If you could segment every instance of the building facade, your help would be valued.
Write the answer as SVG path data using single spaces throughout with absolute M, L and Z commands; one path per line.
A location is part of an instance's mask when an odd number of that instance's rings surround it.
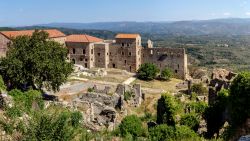
M 70 59 L 73 63 L 81 65 L 87 68 L 114 68 L 126 70 L 130 72 L 136 72 L 143 63 L 151 63 L 155 64 L 162 70 L 166 68 L 166 67 L 172 69 L 176 76 L 182 79 L 185 79 L 188 72 L 187 67 L 187 55 L 184 48 L 161 48 L 153 47 L 153 44 L 149 39 L 147 47 L 142 47 L 141 42 L 141 38 L 139 34 L 118 34 L 114 41 L 105 41 L 101 39 L 86 35 L 71 35 L 67 37 L 66 44 L 69 50 Z
M 158 48 L 153 46 L 153 41 L 152 43 L 149 39 L 147 47 L 142 47 L 141 42 L 141 36 L 138 34 L 118 34 L 114 40 L 105 41 L 102 39 L 87 35 L 71 35 L 67 36 L 61 32 L 54 29 L 49 30 L 43 30 L 49 33 L 49 38 L 63 44 L 67 47 L 69 52 L 68 57 L 74 64 L 82 65 L 86 68 L 114 68 L 126 70 L 129 72 L 136 72 L 143 63 L 151 63 L 156 64 L 162 71 L 165 67 L 172 69 L 176 76 L 180 78 L 185 79 L 188 72 L 187 67 L 187 55 L 184 48 Z M 23 31 L 6 31 L 0 32 L 0 57 L 5 57 L 8 50 L 8 45 L 11 41 L 12 38 L 23 35 L 31 36 L 34 30 L 25 30 Z

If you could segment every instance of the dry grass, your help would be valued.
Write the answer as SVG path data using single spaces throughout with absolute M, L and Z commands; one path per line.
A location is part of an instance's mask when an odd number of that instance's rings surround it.
M 110 82 L 121 83 L 128 79 L 128 78 L 132 76 L 132 74 L 126 73 L 122 70 L 116 69 L 107 69 L 106 72 L 107 70 L 107 75 L 102 77 L 100 77 L 80 76 L 81 78 L 85 78 L 90 80 L 105 81 Z
M 173 79 L 175 78 L 171 79 L 170 81 L 161 81 L 157 80 L 147 81 L 143 81 L 138 79 L 133 82 L 133 84 L 137 83 L 141 84 L 142 87 L 156 89 L 160 89 L 170 92 L 174 92 L 178 91 L 176 89 L 176 84 L 180 83 L 181 82 L 183 81 L 179 79 Z

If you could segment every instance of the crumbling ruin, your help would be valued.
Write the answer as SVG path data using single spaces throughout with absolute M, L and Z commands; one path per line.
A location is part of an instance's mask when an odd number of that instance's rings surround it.
M 104 89 L 98 89 L 96 85 L 92 88 L 93 92 L 88 92 L 80 94 L 72 100 L 72 106 L 76 109 L 83 112 L 84 120 L 85 125 L 89 127 L 90 129 L 98 131 L 102 129 L 103 127 L 109 129 L 107 130 L 112 130 L 114 129 L 116 124 L 121 123 L 116 118 L 122 114 L 126 114 L 126 109 L 128 105 L 136 107 L 140 105 L 142 101 L 143 95 L 142 93 L 140 84 L 136 84 L 133 86 L 124 85 L 120 84 L 121 85 L 118 85 L 116 90 L 114 94 L 111 94 L 110 89 L 109 87 L 105 87 Z M 124 98 L 126 91 L 130 91 L 134 94 L 133 95 L 130 100 L 125 103 Z

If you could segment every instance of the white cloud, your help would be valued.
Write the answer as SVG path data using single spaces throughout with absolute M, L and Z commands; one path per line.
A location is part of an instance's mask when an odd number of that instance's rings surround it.
M 225 16 L 230 16 L 232 14 L 228 12 L 226 12 L 222 14 Z
M 245 14 L 246 16 L 250 16 L 250 12 L 246 12 Z

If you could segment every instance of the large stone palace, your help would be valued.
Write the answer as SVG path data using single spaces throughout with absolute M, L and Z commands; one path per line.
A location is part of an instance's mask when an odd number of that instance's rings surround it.
M 187 74 L 187 55 L 184 48 L 162 48 L 154 47 L 152 42 L 149 39 L 146 47 L 142 46 L 141 36 L 138 34 L 118 34 L 115 38 L 115 40 L 105 40 L 97 38 L 92 36 L 86 35 L 71 35 L 67 36 L 61 32 L 57 30 L 44 30 L 49 33 L 49 38 L 58 42 L 65 45 L 69 50 L 69 59 L 75 64 L 81 65 L 87 68 L 116 68 L 126 70 L 130 72 L 136 72 L 143 63 L 153 63 L 157 65 L 161 70 L 167 67 L 171 69 L 175 73 L 177 77 L 185 79 Z M 26 35 L 30 36 L 35 30 L 26 30 L 24 31 L 6 31 L 0 32 L 0 57 L 4 57 L 6 55 L 8 43 L 10 43 L 11 39 L 21 35 Z

